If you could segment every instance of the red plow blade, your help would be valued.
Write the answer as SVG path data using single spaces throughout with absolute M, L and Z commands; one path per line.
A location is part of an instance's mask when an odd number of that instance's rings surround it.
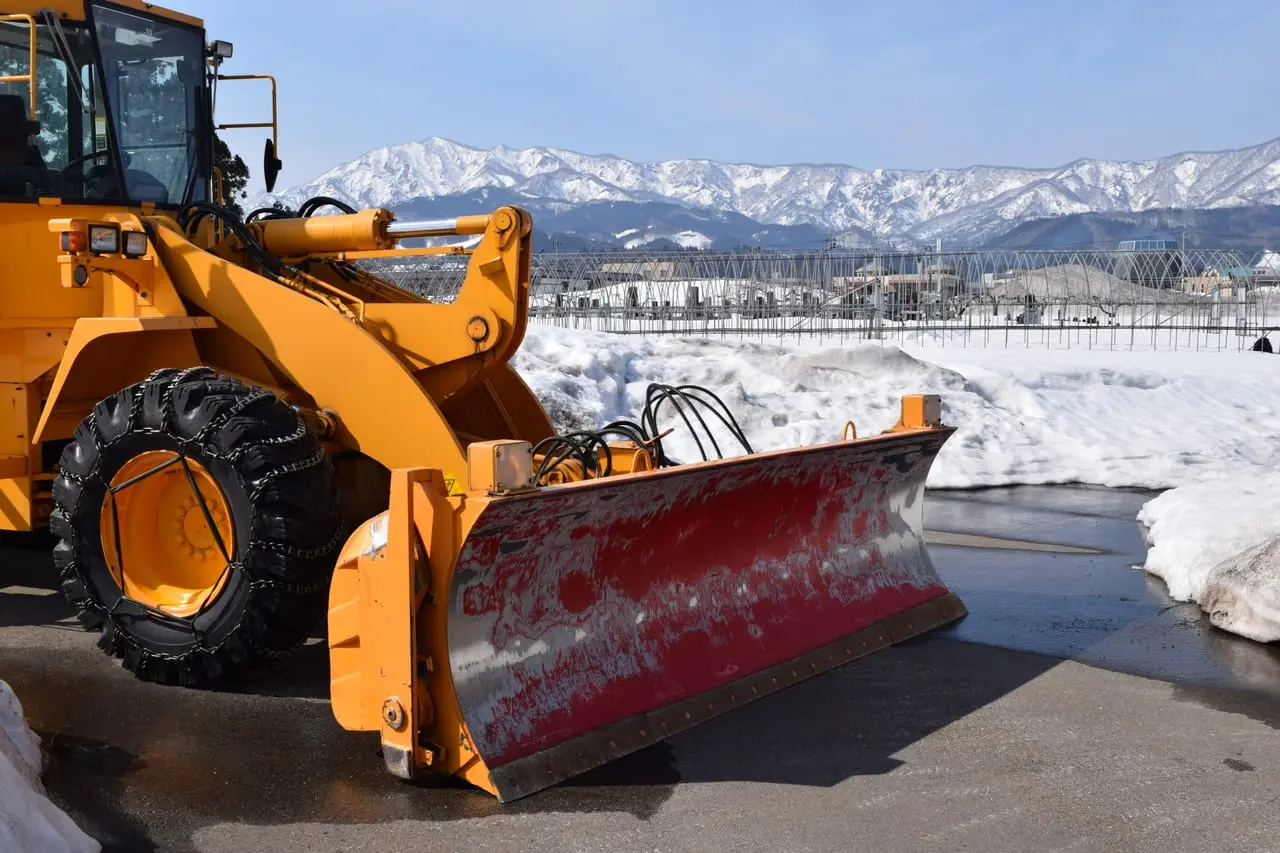
M 952 428 L 892 434 L 577 483 L 492 502 L 475 522 L 457 558 L 448 605 L 449 661 L 462 718 L 503 802 L 522 797 L 769 693 L 965 615 L 964 606 L 940 583 L 923 540 L 924 483 L 933 460 Z

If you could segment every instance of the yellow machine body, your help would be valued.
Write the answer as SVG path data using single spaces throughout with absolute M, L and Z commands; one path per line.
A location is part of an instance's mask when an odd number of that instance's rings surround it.
M 13 404 L 3 410 L 5 442 L 0 447 L 0 490 L 0 529 L 28 530 L 48 516 L 49 465 L 40 458 L 40 445 L 65 440 L 99 400 L 160 368 L 207 365 L 275 391 L 295 406 L 335 413 L 332 448 L 356 451 L 389 469 L 430 464 L 454 475 L 465 470 L 464 441 L 508 436 L 537 441 L 553 432 L 544 410 L 507 363 L 524 331 L 531 219 L 522 211 L 507 207 L 492 214 L 459 297 L 450 304 L 432 304 L 375 280 L 341 286 L 300 272 L 283 285 L 242 267 L 228 247 L 223 257 L 190 241 L 169 217 L 62 205 L 0 205 L 0 378 Z M 142 231 L 144 217 L 153 237 L 143 258 L 65 254 L 59 247 L 60 229 L 102 222 Z M 390 219 L 386 211 L 367 211 L 352 220 Z M 72 281 L 76 268 L 88 271 L 83 285 Z

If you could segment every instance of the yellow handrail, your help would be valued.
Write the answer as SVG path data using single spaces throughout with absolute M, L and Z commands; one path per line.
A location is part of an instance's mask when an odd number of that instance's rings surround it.
M 34 17 L 28 14 L 6 14 L 0 16 L 0 23 L 13 23 L 24 22 L 28 25 L 30 34 L 29 45 L 29 60 L 28 73 L 24 75 L 12 75 L 0 77 L 0 83 L 14 83 L 27 82 L 29 90 L 28 107 L 30 119 L 35 122 L 37 112 L 36 89 L 37 39 L 36 23 Z
M 243 75 L 218 75 L 217 80 L 222 81 L 264 79 L 270 82 L 272 97 L 272 117 L 270 123 L 264 122 L 234 123 L 217 125 L 216 130 L 251 128 L 272 128 L 272 140 L 275 156 L 279 158 L 278 127 L 277 87 L 275 76 L 266 74 L 245 74 Z

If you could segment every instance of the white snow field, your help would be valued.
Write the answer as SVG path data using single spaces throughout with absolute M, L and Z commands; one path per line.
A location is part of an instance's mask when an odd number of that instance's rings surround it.
M 928 485 L 943 488 L 1079 482 L 1106 486 L 1172 489 L 1145 505 L 1141 515 L 1152 545 L 1145 569 L 1165 580 L 1174 599 L 1198 602 L 1220 627 L 1263 642 L 1280 639 L 1280 473 L 1280 420 L 1280 356 L 1253 352 L 1133 352 L 863 344 L 788 339 L 784 345 L 757 340 L 627 336 L 532 325 L 514 363 L 562 428 L 600 426 L 615 418 L 637 418 L 649 382 L 703 385 L 718 394 L 737 418 L 754 449 L 771 449 L 836 440 L 847 419 L 854 421 L 860 436 L 893 426 L 904 393 L 942 394 L 944 421 L 959 428 L 933 466 Z M 676 432 L 666 441 L 670 454 L 681 461 L 700 458 L 695 445 Z M 730 438 L 721 440 L 726 456 L 743 452 Z M 661 426 L 675 426 L 679 421 L 668 408 Z
M 0 851 L 21 851 L 25 853 L 95 853 L 101 849 L 100 845 L 77 827 L 71 819 L 47 798 L 40 777 L 42 762 L 39 737 L 27 726 L 20 702 L 6 682 L 0 679 Z

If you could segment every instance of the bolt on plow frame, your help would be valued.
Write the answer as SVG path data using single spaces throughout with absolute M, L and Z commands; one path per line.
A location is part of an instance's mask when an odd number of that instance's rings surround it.
M 457 775 L 507 801 L 523 797 L 777 690 L 964 616 L 964 605 L 939 581 L 925 546 L 922 527 L 925 478 L 936 455 L 953 430 L 940 424 L 937 396 L 908 396 L 898 425 L 882 434 L 824 444 L 540 486 L 529 442 L 501 441 L 470 444 L 466 491 L 453 495 L 438 469 L 393 471 L 389 509 L 357 529 L 340 557 L 331 590 L 329 625 L 333 712 L 347 729 L 379 731 L 388 770 L 408 779 L 425 770 Z

